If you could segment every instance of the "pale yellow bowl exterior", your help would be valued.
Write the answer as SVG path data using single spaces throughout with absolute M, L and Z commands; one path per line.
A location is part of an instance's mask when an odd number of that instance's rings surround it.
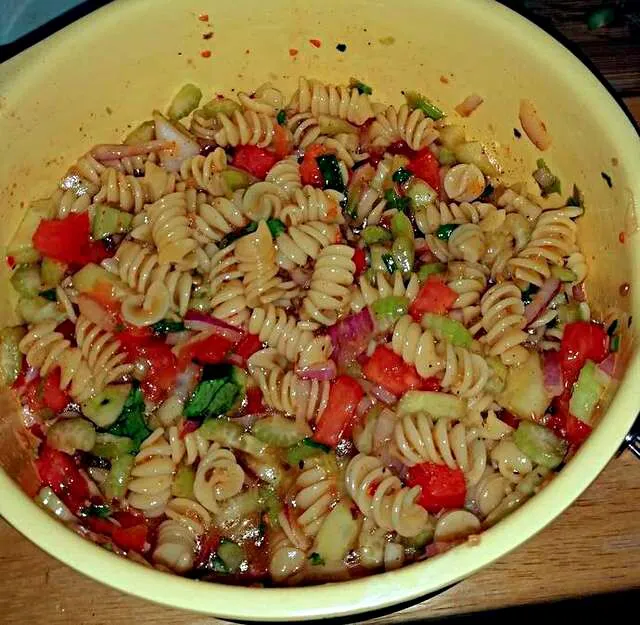
M 5 245 L 20 217 L 22 202 L 51 193 L 56 180 L 73 160 L 96 142 L 118 142 L 130 126 L 147 118 L 153 108 L 164 108 L 184 81 L 198 83 L 206 93 L 251 90 L 267 79 L 292 92 L 298 75 L 304 74 L 341 85 L 354 75 L 373 85 L 376 101 L 400 103 L 402 88 L 419 89 L 449 110 L 474 90 L 486 101 L 468 121 L 468 134 L 496 143 L 497 154 L 511 156 L 507 179 L 527 178 L 538 154 L 526 139 L 514 140 L 519 100 L 525 96 L 536 103 L 553 136 L 553 147 L 544 157 L 569 192 L 573 181 L 585 192 L 588 208 L 580 226 L 584 247 L 591 262 L 590 292 L 600 310 L 609 305 L 624 305 L 640 321 L 640 288 L 635 287 L 624 301 L 617 293 L 621 282 L 639 285 L 640 252 L 635 235 L 621 246 L 617 233 L 633 224 L 640 191 L 640 141 L 630 122 L 596 78 L 573 56 L 542 31 L 503 7 L 485 0 L 349 0 L 320 0 L 313 2 L 239 0 L 222 4 L 203 0 L 119 0 L 0 67 L 0 136 L 4 142 L 0 180 L 0 245 Z M 640 409 L 639 379 L 640 359 L 634 350 L 623 381 L 604 419 L 583 448 L 550 486 L 505 521 L 483 534 L 479 544 L 460 547 L 427 562 L 352 582 L 296 589 L 250 589 L 195 582 L 144 568 L 90 544 L 66 529 L 32 503 L 6 474 L 0 471 L 0 513 L 35 544 L 79 571 L 116 588 L 167 605 L 239 619 L 294 620 L 343 615 L 384 607 L 440 589 L 475 572 L 531 537 L 565 509 L 599 473 L 615 451 Z M 215 37 L 205 42 L 201 35 L 210 29 L 196 17 L 208 10 Z M 3 320 L 11 322 L 10 297 L 3 297 L 0 308 Z M 610 190 L 600 176 L 602 170 L 611 174 L 615 186 Z M 200 58 L 201 49 L 212 49 L 211 59 Z M 335 50 L 338 42 L 348 44 L 345 54 Z M 311 38 L 322 40 L 319 50 L 309 44 Z M 300 50 L 296 57 L 289 56 L 290 47 Z M 0 276 L 5 294 L 7 274 Z

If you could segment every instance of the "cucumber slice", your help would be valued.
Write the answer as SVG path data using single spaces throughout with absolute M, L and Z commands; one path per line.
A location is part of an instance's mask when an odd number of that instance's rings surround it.
M 392 234 L 386 229 L 377 225 L 369 225 L 364 228 L 361 233 L 361 236 L 367 246 L 373 245 L 378 243 L 392 240 Z
M 54 217 L 56 208 L 53 202 L 49 198 L 41 200 L 37 200 L 30 205 L 22 220 L 7 249 L 7 256 L 12 256 L 17 264 L 30 263 L 37 262 L 40 258 L 39 252 L 33 248 L 32 238 L 39 224 L 42 219 L 50 219 Z
M 418 271 L 418 277 L 421 283 L 423 282 L 431 275 L 444 273 L 446 270 L 446 265 L 439 263 L 428 263 L 421 266 Z
M 96 440 L 91 452 L 95 456 L 113 460 L 127 454 L 131 454 L 134 449 L 134 442 L 128 437 L 117 436 L 107 433 L 97 433 Z
M 240 110 L 240 105 L 234 101 L 226 98 L 215 98 L 204 104 L 201 110 L 207 117 L 213 117 L 220 113 L 230 116 L 237 110 Z
M 599 370 L 593 361 L 587 360 L 580 372 L 578 379 L 574 387 L 570 402 L 569 410 L 571 414 L 581 421 L 589 425 L 593 425 L 593 418 L 595 410 L 611 379 L 603 372 Z
M 252 180 L 251 176 L 245 171 L 229 167 L 220 173 L 220 174 L 231 191 L 247 187 L 251 184 Z
M 202 91 L 196 86 L 190 83 L 183 85 L 172 101 L 167 112 L 167 116 L 174 121 L 181 119 L 189 115 L 192 111 L 196 109 L 199 104 L 202 97 Z
M 93 263 L 88 263 L 73 276 L 73 287 L 81 293 L 89 293 L 94 291 L 99 283 L 105 282 L 113 287 L 115 292 L 114 295 L 118 296 L 123 295 L 129 291 L 121 280 L 114 274 L 108 271 L 102 267 Z
M 258 489 L 256 488 L 251 488 L 224 502 L 216 517 L 216 524 L 220 527 L 230 526 L 252 515 L 259 513 L 263 508 Z
M 331 448 L 310 438 L 306 438 L 301 441 L 287 450 L 285 456 L 286 462 L 292 466 L 299 466 L 299 463 L 308 458 L 328 453 Z
M 391 229 L 394 237 L 396 238 L 402 236 L 413 242 L 414 237 L 413 227 L 409 218 L 402 212 L 398 211 L 393 216 L 391 220 Z
M 240 450 L 257 458 L 268 457 L 270 454 L 267 445 L 250 434 L 245 433 L 242 427 L 238 424 L 223 418 L 212 418 L 205 421 L 198 431 L 206 439 L 219 443 L 220 445 Z
M 42 261 L 40 272 L 43 284 L 43 288 L 48 289 L 58 286 L 66 274 L 67 268 L 66 264 L 56 260 L 46 257 Z
M 326 562 L 340 562 L 354 546 L 358 536 L 360 527 L 360 521 L 353 518 L 350 507 L 343 501 L 339 501 L 327 516 L 321 526 L 315 539 L 312 552 L 317 554 Z
M 9 327 L 0 330 L 0 386 L 10 386 L 15 382 L 22 368 L 22 354 L 19 348 L 19 343 L 26 333 L 23 327 Z
M 425 412 L 437 419 L 441 418 L 462 419 L 466 414 L 465 404 L 462 399 L 446 393 L 427 391 L 408 391 L 402 397 L 397 405 L 397 411 L 400 416 L 414 413 Z
M 94 240 L 98 240 L 114 234 L 126 233 L 131 229 L 132 215 L 125 212 L 104 204 L 96 204 L 94 208 L 94 213 L 92 223 L 92 236 Z
M 14 288 L 20 295 L 29 297 L 38 295 L 43 288 L 40 272 L 37 265 L 33 264 L 21 265 L 16 268 L 11 277 L 11 282 Z
M 508 372 L 507 367 L 502 362 L 500 358 L 494 357 L 488 357 L 486 360 L 492 372 L 491 376 L 485 387 L 485 391 L 493 395 L 500 393 L 504 390 L 506 383 L 506 379 Z
M 261 486 L 259 489 L 259 495 L 264 509 L 267 513 L 270 525 L 274 528 L 279 528 L 279 514 L 282 509 L 282 502 L 275 489 L 267 486 Z
M 390 250 L 378 244 L 373 244 L 370 249 L 370 267 L 373 272 L 380 272 L 389 273 L 388 263 L 385 261 L 385 257 L 391 257 Z
M 567 451 L 567 443 L 558 437 L 547 428 L 538 424 L 528 421 L 522 421 L 519 425 L 514 435 L 514 441 L 518 448 L 525 454 L 530 457 L 533 462 L 549 469 L 553 469 L 561 464 Z
M 39 296 L 23 297 L 18 301 L 18 312 L 27 323 L 40 323 L 46 321 L 51 321 L 62 322 L 66 317 L 66 313 L 58 308 L 57 302 L 53 302 Z
M 279 447 L 289 447 L 303 440 L 309 434 L 308 429 L 300 426 L 296 421 L 290 420 L 278 415 L 272 415 L 259 420 L 253 425 L 252 432 L 257 439 L 271 445 Z
M 438 196 L 435 190 L 425 182 L 416 178 L 410 184 L 407 190 L 407 195 L 410 199 L 412 208 L 417 209 L 425 208 L 437 202 Z
M 394 241 L 392 247 L 392 255 L 395 266 L 398 270 L 404 274 L 410 273 L 413 269 L 415 258 L 415 249 L 413 240 L 404 236 L 398 236 Z
M 107 500 L 122 498 L 126 494 L 127 486 L 131 472 L 135 462 L 134 456 L 130 455 L 123 455 L 112 461 L 110 470 L 102 486 L 105 496 Z
M 319 124 L 321 134 L 324 135 L 334 136 L 338 134 L 358 134 L 358 128 L 343 119 L 326 115 L 319 115 L 317 119 Z
M 431 542 L 433 538 L 434 534 L 434 526 L 430 518 L 429 520 L 429 524 L 424 530 L 414 537 L 409 537 L 403 538 L 403 543 L 407 546 L 414 549 L 421 549 Z
M 96 434 L 94 426 L 87 419 L 77 418 L 71 419 L 63 419 L 56 422 L 47 432 L 47 444 L 66 453 L 71 455 L 78 451 L 91 451 L 95 444 L 96 438 Z
M 563 282 L 574 282 L 578 279 L 575 273 L 569 269 L 563 267 L 555 266 L 551 266 L 551 275 L 556 278 Z
M 440 140 L 443 145 L 450 150 L 452 150 L 458 145 L 465 141 L 465 132 L 463 126 L 453 125 L 448 125 L 440 129 Z
M 463 324 L 455 320 L 445 316 L 427 313 L 422 317 L 422 326 L 427 329 L 431 330 L 438 339 L 446 341 L 457 347 L 469 348 L 473 342 L 473 338 L 470 332 L 465 328 Z
M 131 384 L 123 384 L 119 385 L 109 385 L 100 393 L 83 404 L 82 405 L 82 410 L 85 416 L 95 423 L 98 427 L 107 428 L 115 423 L 120 415 L 131 390 Z
M 155 137 L 155 125 L 152 119 L 143 122 L 128 134 L 124 141 L 124 144 L 129 145 L 135 145 L 145 143 L 154 139 Z
M 172 496 L 190 499 L 194 499 L 193 487 L 195 479 L 195 470 L 189 466 L 182 465 L 177 469 L 171 488 L 171 492 Z
M 222 561 L 226 569 L 230 573 L 235 573 L 239 571 L 242 565 L 246 560 L 246 555 L 243 549 L 236 543 L 227 539 L 222 539 L 217 551 L 217 554 Z
M 392 321 L 394 321 L 407 314 L 409 306 L 409 299 L 401 296 L 388 296 L 375 301 L 371 306 L 372 311 L 377 319 L 386 319 Z
M 536 421 L 541 420 L 551 401 L 551 397 L 545 387 L 542 366 L 538 354 L 529 354 L 528 359 L 521 365 L 508 368 L 505 388 L 497 398 L 498 403 L 520 418 Z
M 491 161 L 486 154 L 482 145 L 480 142 L 475 141 L 473 142 L 466 142 L 459 145 L 454 148 L 454 153 L 459 163 L 472 164 L 476 165 L 485 176 L 497 176 L 499 172 L 495 165 Z
M 452 165 L 456 162 L 455 154 L 450 150 L 443 146 L 438 153 L 438 160 L 440 164 L 445 166 Z

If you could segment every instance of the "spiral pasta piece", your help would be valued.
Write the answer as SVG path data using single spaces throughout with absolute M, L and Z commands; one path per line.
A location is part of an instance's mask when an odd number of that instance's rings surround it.
M 254 221 L 263 220 L 273 216 L 279 218 L 283 205 L 283 201 L 287 199 L 279 185 L 270 182 L 264 181 L 255 183 L 245 190 L 239 190 L 234 193 L 234 202 L 241 203 L 243 213 L 249 218 Z
M 176 192 L 162 198 L 147 208 L 150 221 L 153 240 L 158 250 L 160 264 L 173 263 L 187 269 L 193 268 L 196 264 L 192 259 L 194 251 L 198 248 L 198 244 L 193 237 L 186 211 L 186 201 L 184 192 Z
M 269 563 L 269 572 L 274 581 L 281 582 L 292 578 L 303 569 L 306 563 L 306 554 L 305 550 L 295 546 L 284 532 L 281 532 L 269 541 L 270 556 Z
M 237 242 L 233 243 L 215 253 L 211 260 L 212 269 L 209 278 L 209 289 L 212 295 L 211 304 L 211 315 L 237 326 L 244 326 L 249 318 L 249 311 L 244 287 L 241 279 L 243 275 L 234 253 Z
M 55 204 L 56 208 L 55 212 L 58 219 L 62 219 L 71 213 L 81 213 L 87 211 L 92 203 L 94 197 L 99 190 L 98 186 L 86 181 L 79 182 L 71 188 L 58 188 L 51 197 L 51 201 Z
M 297 266 L 304 267 L 310 259 L 317 259 L 322 249 L 337 242 L 340 238 L 340 231 L 337 224 L 327 224 L 320 221 L 311 221 L 295 226 L 291 226 L 277 237 L 277 262 L 281 268 L 289 271 Z
M 80 348 L 72 347 L 70 343 L 61 333 L 55 331 L 57 322 L 52 321 L 35 324 L 19 343 L 19 349 L 25 356 L 28 365 L 39 370 L 40 376 L 44 378 L 50 372 L 59 367 L 60 371 L 60 389 L 68 391 L 71 397 L 79 403 L 85 402 L 96 394 L 101 389 L 97 387 L 95 379 L 87 362 L 83 357 Z
M 463 324 L 467 327 L 475 323 L 480 315 L 480 300 L 487 286 L 486 268 L 481 264 L 458 261 L 449 263 L 447 277 L 447 285 L 459 295 L 453 304 L 452 309 L 461 311 Z
M 302 112 L 295 114 L 288 119 L 287 124 L 287 128 L 292 137 L 293 145 L 303 149 L 316 142 L 321 137 L 321 130 L 319 120 L 313 115 L 307 112 Z
M 314 116 L 324 114 L 346 120 L 357 125 L 361 125 L 374 115 L 368 94 L 360 93 L 357 89 L 323 84 L 318 81 L 309 80 L 301 76 L 299 80 L 298 89 L 294 94 L 289 106 L 290 110 L 302 113 L 309 112 Z
M 438 346 L 438 350 L 444 363 L 444 374 L 440 384 L 443 389 L 448 389 L 455 394 L 464 397 L 474 397 L 480 395 L 489 380 L 491 371 L 487 363 L 482 356 L 473 353 L 463 347 L 455 347 L 443 341 Z
M 158 428 L 143 441 L 135 458 L 135 463 L 131 473 L 131 478 L 127 486 L 128 490 L 127 499 L 132 508 L 143 511 L 146 516 L 153 518 L 162 515 L 171 496 L 171 487 L 175 470 L 175 465 L 172 458 L 172 449 L 165 437 L 163 428 Z
M 412 316 L 406 315 L 399 319 L 395 326 L 391 341 L 391 347 L 395 353 L 401 356 L 406 363 L 415 365 L 418 374 L 425 378 L 433 376 L 444 368 L 444 363 L 436 351 L 436 343 L 435 338 L 430 330 L 423 330 L 421 326 L 412 320 Z
M 542 208 L 524 196 L 511 189 L 507 189 L 502 193 L 497 202 L 500 207 L 506 208 L 509 212 L 513 211 L 518 213 L 530 221 L 535 221 L 540 215 L 542 211 Z
M 480 227 L 474 224 L 462 224 L 455 229 L 451 234 L 448 241 L 448 245 L 450 257 L 454 259 L 458 259 L 473 263 L 477 263 L 482 257 L 486 251 L 486 247 L 485 236 Z
M 183 498 L 173 498 L 167 505 L 165 511 L 168 519 L 161 524 L 158 530 L 157 541 L 152 557 L 154 563 L 162 565 L 178 573 L 185 573 L 193 568 L 199 538 L 204 535 L 210 525 L 211 519 L 209 512 L 199 504 L 189 499 Z
M 170 264 L 160 264 L 158 255 L 146 247 L 132 241 L 123 241 L 112 260 L 103 262 L 103 266 L 117 274 L 130 288 L 141 294 L 146 294 L 154 282 L 162 282 L 168 290 L 170 295 L 171 305 L 182 317 L 187 312 L 192 293 L 193 279 L 190 272 L 172 269 Z
M 201 244 L 212 243 L 218 243 L 221 239 L 235 231 L 244 227 L 249 223 L 249 217 L 244 213 L 242 203 L 222 197 L 215 197 L 210 202 L 202 201 L 197 203 L 193 217 L 194 236 Z
M 171 306 L 171 295 L 167 287 L 161 282 L 157 280 L 152 283 L 144 294 L 126 296 L 123 301 L 121 307 L 121 314 L 123 319 L 134 326 L 140 327 L 152 325 L 165 318 Z
M 77 160 L 75 164 L 71 167 L 67 173 L 67 177 L 78 177 L 95 185 L 100 186 L 101 182 L 101 174 L 105 171 L 106 167 L 99 161 L 88 152 Z
M 222 448 L 215 442 L 209 449 L 206 456 L 200 462 L 197 469 L 193 489 L 194 495 L 200 504 L 215 514 L 219 509 L 219 503 L 232 497 L 241 491 L 245 477 L 244 471 L 237 461 L 232 451 Z
M 293 203 L 285 206 L 279 214 L 280 219 L 289 225 L 298 225 L 312 221 L 317 221 L 329 224 L 343 224 L 344 220 L 340 206 L 344 199 L 344 195 L 338 191 L 317 189 L 308 185 L 293 190 L 290 196 Z
M 218 146 L 222 147 L 244 145 L 255 145 L 262 148 L 269 146 L 274 139 L 276 122 L 273 116 L 251 110 L 236 110 L 229 115 L 221 112 L 215 115 L 210 133 L 212 138 Z
M 293 198 L 295 192 L 302 188 L 300 169 L 297 158 L 293 155 L 281 160 L 274 164 L 267 174 L 265 180 L 270 183 L 277 185 L 280 189 L 285 198 Z
M 359 561 L 361 565 L 368 569 L 381 568 L 385 570 L 393 570 L 402 566 L 405 558 L 404 546 L 390 539 L 388 533 L 382 528 L 377 526 L 373 519 L 365 517 L 358 538 L 358 549 Z
M 314 320 L 324 325 L 332 325 L 337 319 L 339 313 L 349 302 L 349 288 L 353 282 L 353 277 L 355 270 L 355 265 L 352 260 L 354 251 L 351 247 L 343 245 L 329 245 L 322 250 L 318 256 L 307 295 L 303 301 L 301 315 L 304 319 Z
M 80 315 L 75 325 L 75 336 L 76 342 L 89 366 L 94 376 L 96 387 L 101 388 L 129 374 L 134 366 L 126 362 L 127 356 L 120 348 L 120 344 L 110 332 L 104 330 L 89 320 L 84 315 Z
M 483 174 L 479 168 L 473 164 L 458 164 L 450 169 L 445 176 L 443 182 L 444 189 L 448 197 L 454 201 L 463 202 L 470 202 L 477 199 L 482 193 L 485 187 L 485 179 Z
M 293 363 L 298 363 L 298 367 L 303 368 L 319 362 L 325 361 L 330 355 L 332 348 L 331 339 L 327 336 L 321 336 L 315 337 L 311 331 L 302 327 L 300 323 L 293 317 L 288 316 L 283 309 L 270 305 L 265 308 L 255 308 L 252 312 L 248 326 L 249 333 L 258 335 L 260 340 Z
M 511 282 L 503 282 L 493 286 L 484 294 L 481 301 L 482 326 L 487 333 L 480 340 L 489 346 L 489 356 L 500 356 L 505 365 L 514 365 L 524 362 L 528 357 L 528 352 L 522 344 L 527 340 L 528 336 L 523 329 L 525 325 L 524 310 L 524 305 L 521 298 L 521 293 L 517 286 Z
M 170 427 L 168 431 L 169 441 L 172 451 L 172 458 L 175 464 L 183 463 L 188 466 L 192 465 L 197 461 L 205 457 L 211 445 L 211 443 L 206 439 L 196 430 L 181 436 L 178 427 L 174 425 Z
M 94 198 L 94 202 L 99 203 L 106 203 L 110 205 L 114 205 L 124 211 L 139 213 L 143 208 L 145 203 L 152 199 L 141 179 L 131 175 L 126 175 L 114 168 L 109 167 L 101 173 L 101 186 Z
M 512 485 L 509 480 L 489 466 L 487 466 L 480 480 L 473 487 L 468 494 L 472 506 L 479 514 L 481 518 L 485 518 L 495 510 L 512 491 Z
M 405 141 L 410 149 L 417 151 L 433 143 L 439 136 L 439 132 L 434 126 L 433 120 L 425 116 L 421 110 L 417 109 L 412 111 L 404 104 L 397 111 L 392 105 L 377 114 L 369 129 L 369 142 L 374 147 L 385 148 L 398 141 Z
M 228 189 L 226 184 L 220 173 L 227 168 L 227 157 L 223 148 L 218 147 L 206 156 L 198 155 L 184 160 L 180 166 L 180 174 L 183 181 L 192 181 L 196 184 L 198 189 L 205 191 L 214 196 L 226 195 Z
M 411 537 L 418 535 L 429 524 L 429 516 L 426 510 L 415 503 L 421 491 L 419 486 L 411 488 L 403 487 L 401 481 L 386 468 L 379 459 L 359 453 L 350 460 L 346 468 L 345 479 L 347 491 L 364 515 L 373 519 L 378 526 L 388 531 L 396 531 L 400 536 Z
M 533 470 L 534 466 L 530 458 L 519 449 L 513 440 L 503 439 L 490 451 L 490 457 L 493 464 L 503 477 L 513 484 L 517 484 L 522 478 Z
M 358 283 L 359 287 L 351 300 L 351 308 L 354 312 L 358 312 L 366 306 L 370 306 L 380 299 L 391 296 L 406 297 L 409 301 L 413 301 L 416 297 L 420 288 L 420 282 L 416 273 L 411 273 L 408 281 L 406 285 L 401 274 L 397 272 L 390 276 L 384 272 L 378 272 L 374 273 L 373 284 L 364 276 L 360 276 Z
M 585 257 L 583 253 L 577 251 L 570 254 L 566 260 L 566 267 L 574 273 L 576 277 L 575 281 L 571 284 L 578 284 L 584 282 L 588 274 L 588 265 Z

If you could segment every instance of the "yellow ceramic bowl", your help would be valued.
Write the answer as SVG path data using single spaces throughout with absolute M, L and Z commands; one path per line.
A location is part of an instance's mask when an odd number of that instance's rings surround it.
M 597 309 L 618 304 L 640 318 L 640 248 L 632 235 L 640 189 L 640 141 L 630 122 L 602 85 L 575 57 L 540 29 L 503 7 L 487 0 L 320 0 L 312 2 L 240 0 L 224 3 L 201 0 L 121 0 L 102 9 L 0 67 L 0 136 L 4 140 L 0 175 L 0 245 L 5 244 L 20 219 L 22 203 L 47 194 L 72 160 L 96 142 L 117 142 L 134 123 L 147 118 L 153 108 L 164 108 L 184 81 L 196 82 L 207 93 L 250 90 L 268 79 L 291 92 L 300 74 L 342 85 L 353 75 L 372 85 L 376 101 L 401 102 L 401 88 L 419 89 L 449 110 L 471 92 L 481 93 L 486 102 L 468 119 L 468 134 L 488 141 L 502 157 L 509 156 L 508 179 L 527 178 L 539 154 L 526 139 L 514 140 L 519 102 L 524 96 L 535 102 L 552 135 L 553 146 L 544 156 L 553 171 L 559 173 L 567 192 L 575 181 L 587 197 L 587 211 L 580 223 L 582 242 L 591 263 L 589 290 Z M 48 553 L 103 583 L 160 603 L 237 619 L 294 620 L 351 614 L 398 603 L 444 587 L 472 573 L 523 543 L 563 511 L 595 478 L 614 453 L 640 409 L 639 379 L 640 359 L 633 350 L 620 387 L 606 415 L 591 438 L 552 484 L 509 518 L 484 534 L 478 544 L 459 547 L 430 561 L 357 581 L 296 589 L 250 589 L 195 582 L 148 569 L 91 545 L 56 522 L 29 500 L 6 473 L 0 472 L 0 512 L 11 524 Z M 2 298 L 2 320 L 12 322 L 9 298 Z M 620 298 L 618 288 L 625 281 L 634 285 L 628 298 Z M 614 186 L 609 190 L 600 173 L 609 172 Z M 627 230 L 627 244 L 618 243 L 618 233 Z M 197 18 L 208 11 L 211 27 Z M 199 55 L 204 48 L 213 52 L 207 60 Z M 335 49 L 338 42 L 348 45 L 345 53 Z M 215 35 L 207 41 L 201 35 L 211 29 Z M 313 47 L 308 40 L 319 39 L 322 47 Z M 6 293 L 6 275 L 0 277 Z

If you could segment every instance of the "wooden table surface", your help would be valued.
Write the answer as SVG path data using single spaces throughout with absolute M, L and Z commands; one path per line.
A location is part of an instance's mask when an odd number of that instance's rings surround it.
M 569 510 L 531 541 L 484 570 L 438 595 L 410 608 L 366 622 L 371 623 L 394 623 L 621 590 L 640 589 L 640 463 L 627 452 L 613 461 Z M 84 577 L 40 551 L 0 519 L 0 622 L 10 625 L 40 624 L 59 625 L 212 625 L 223 621 L 154 605 L 103 586 Z M 580 44 L 623 96 L 636 119 L 640 121 L 640 97 L 631 97 L 640 94 L 640 44 L 625 42 L 625 25 L 617 26 L 612 34 L 615 41 L 608 54 L 605 33 L 588 33 L 584 25 L 583 10 L 577 7 L 601 4 L 589 1 L 524 1 L 508 3 L 545 11 L 544 16 Z

